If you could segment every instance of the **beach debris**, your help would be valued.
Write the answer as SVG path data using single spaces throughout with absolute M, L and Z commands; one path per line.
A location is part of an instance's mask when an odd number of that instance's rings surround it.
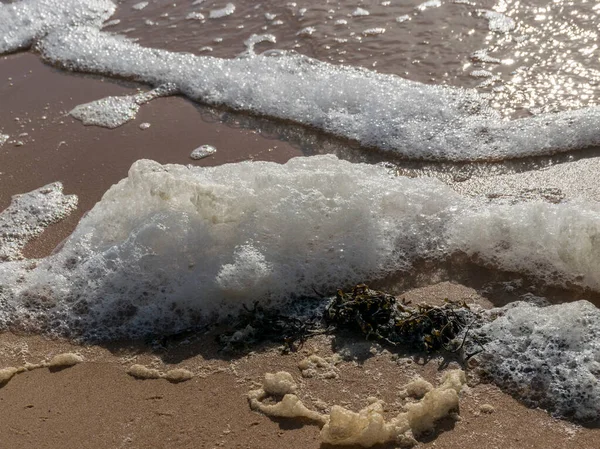
M 248 394 L 249 404 L 252 409 L 273 417 L 296 418 L 308 419 L 321 427 L 320 435 L 322 443 L 334 445 L 358 445 L 366 447 L 393 442 L 402 446 L 412 446 L 416 444 L 415 436 L 434 429 L 436 421 L 458 410 L 459 402 L 459 394 L 466 381 L 465 373 L 461 370 L 450 370 L 445 373 L 441 380 L 441 385 L 428 391 L 420 401 L 405 404 L 405 410 L 387 422 L 384 416 L 384 402 L 376 399 L 369 405 L 358 412 L 336 405 L 332 406 L 329 414 L 323 414 L 309 409 L 297 395 L 298 388 L 291 374 L 283 371 L 274 374 L 266 373 L 262 388 L 251 390 Z
M 127 370 L 127 374 L 137 379 L 143 380 L 154 379 L 164 379 L 172 383 L 180 383 L 191 379 L 195 376 L 192 372 L 186 369 L 180 368 L 173 369 L 163 373 L 156 369 L 147 367 L 140 364 L 134 364 Z
M 304 320 L 293 316 L 283 315 L 277 310 L 264 308 L 256 302 L 252 309 L 244 307 L 231 331 L 226 332 L 218 336 L 217 340 L 221 345 L 222 350 L 226 352 L 234 352 L 248 350 L 251 346 L 268 341 L 283 344 L 283 353 L 295 352 L 309 336 L 322 331 L 319 318 Z
M 216 148 L 210 145 L 201 145 L 201 146 L 193 150 L 191 154 L 190 153 L 190 158 L 195 160 L 199 160 L 214 154 L 218 151 L 217 150 Z
M 151 126 L 151 124 L 147 122 L 143 122 L 145 123 L 141 123 L 139 126 L 140 129 L 143 130 L 149 129 Z
M 449 301 L 440 306 L 436 306 L 422 303 L 413 307 L 398 302 L 394 296 L 380 291 L 370 289 L 366 284 L 359 284 L 349 293 L 339 290 L 325 312 L 325 319 L 328 325 L 362 332 L 367 339 L 371 338 L 381 343 L 396 346 L 403 346 L 416 350 L 434 351 L 440 349 L 455 350 L 448 346 L 474 318 L 468 304 Z
M 62 353 L 57 355 L 56 355 L 48 362 L 43 362 L 36 364 L 28 362 L 19 367 L 9 367 L 0 369 L 0 386 L 3 386 L 7 383 L 17 374 L 24 372 L 42 368 L 48 368 L 52 369 L 73 367 L 73 366 L 84 361 L 84 360 L 80 355 L 73 353 Z

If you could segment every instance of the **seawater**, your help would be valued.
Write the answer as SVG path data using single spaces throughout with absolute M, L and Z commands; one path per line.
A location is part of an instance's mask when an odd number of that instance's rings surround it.
M 111 188 L 55 254 L 39 261 L 20 261 L 23 242 L 74 208 L 75 198 L 63 197 L 58 184 L 21 196 L 2 217 L 0 280 L 0 326 L 95 340 L 131 337 L 177 330 L 226 317 L 254 300 L 281 307 L 310 295 L 315 289 L 328 293 L 358 282 L 414 275 L 417 267 L 467 263 L 532 281 L 533 285 L 592 296 L 600 291 L 600 208 L 596 189 L 589 187 L 598 163 L 592 152 L 599 140 L 597 29 L 600 7 L 594 2 L 549 1 L 275 2 L 142 2 L 24 0 L 0 3 L 0 53 L 34 50 L 43 60 L 65 70 L 124 78 L 155 87 L 165 85 L 195 101 L 281 121 L 281 130 L 296 124 L 339 137 L 366 154 L 375 153 L 384 164 L 355 163 L 330 155 L 294 159 L 285 165 L 246 162 L 207 169 L 138 161 L 124 180 Z M 598 417 L 600 349 L 600 313 L 586 301 L 540 308 L 517 302 L 485 330 L 494 343 L 487 361 L 501 383 L 508 371 L 517 390 L 536 375 L 553 388 L 543 406 L 583 419 Z M 534 347 L 563 370 L 556 374 L 535 357 L 514 358 L 519 347 Z M 95 118 L 111 113 L 97 108 L 116 100 L 93 103 Z M 55 213 L 37 202 L 50 192 Z M 143 106 L 137 101 L 126 119 Z M 559 339 L 546 346 L 550 333 Z

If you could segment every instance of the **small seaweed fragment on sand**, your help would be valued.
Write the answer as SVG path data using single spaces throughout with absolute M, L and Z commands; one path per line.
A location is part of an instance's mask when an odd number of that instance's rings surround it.
M 360 331 L 367 339 L 372 338 L 381 343 L 397 346 L 404 346 L 417 350 L 433 351 L 441 349 L 449 349 L 448 344 L 458 336 L 462 330 L 466 328 L 474 316 L 467 304 L 449 301 L 440 306 L 425 304 L 419 304 L 414 307 L 398 302 L 395 297 L 386 293 L 370 289 L 366 284 L 359 284 L 349 293 L 338 290 L 337 295 L 326 309 L 325 320 L 330 326 Z

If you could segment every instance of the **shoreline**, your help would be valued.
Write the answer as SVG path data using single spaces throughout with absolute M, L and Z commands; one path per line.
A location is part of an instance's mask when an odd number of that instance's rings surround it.
M 321 336 L 312 337 L 295 353 L 281 355 L 278 348 L 263 346 L 245 355 L 225 356 L 219 352 L 213 335 L 205 335 L 170 346 L 164 351 L 154 352 L 146 346 L 127 342 L 83 346 L 33 335 L 17 335 L 7 332 L 0 334 L 0 368 L 26 363 L 37 363 L 63 352 L 76 352 L 84 358 L 84 362 L 72 367 L 53 372 L 45 368 L 18 374 L 0 389 L 0 402 L 4 411 L 0 426 L 5 443 L 12 448 L 39 447 L 88 448 L 142 448 L 146 447 L 213 448 L 321 448 L 318 427 L 293 419 L 272 419 L 250 410 L 246 394 L 260 382 L 266 372 L 289 371 L 300 386 L 300 396 L 310 408 L 341 405 L 356 411 L 365 406 L 369 396 L 386 401 L 386 416 L 394 416 L 401 408 L 399 388 L 418 374 L 435 385 L 444 372 L 459 365 L 455 362 L 436 355 L 427 360 L 414 355 L 394 354 L 371 342 L 353 338 Z M 593 448 L 600 433 L 600 429 L 582 427 L 568 421 L 552 418 L 545 411 L 526 407 L 491 384 L 482 383 L 469 374 L 469 385 L 460 394 L 460 416 L 457 420 L 449 418 L 438 423 L 436 432 L 419 437 L 419 448 L 465 448 L 496 447 L 504 449 L 531 448 Z M 127 371 L 133 363 L 164 371 L 175 368 L 189 369 L 195 375 L 190 381 L 171 383 L 163 379 L 141 380 L 128 376 Z M 338 353 L 343 357 L 328 368 L 317 368 L 314 377 L 304 377 L 297 364 L 313 353 L 326 359 Z M 451 292 L 451 299 L 469 299 L 482 305 L 485 301 L 472 290 L 455 284 L 443 283 L 434 288 Z M 424 296 L 431 297 L 431 287 L 409 291 L 406 298 L 417 301 Z M 336 375 L 326 374 L 327 369 Z

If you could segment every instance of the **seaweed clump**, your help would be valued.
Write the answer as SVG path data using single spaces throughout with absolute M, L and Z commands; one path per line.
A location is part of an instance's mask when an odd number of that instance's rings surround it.
M 343 328 L 360 332 L 368 339 L 373 339 L 381 343 L 393 346 L 404 346 L 414 350 L 423 350 L 428 352 L 444 349 L 454 352 L 461 348 L 451 348 L 450 343 L 473 321 L 474 315 L 466 303 L 446 300 L 443 305 L 419 304 L 412 308 L 408 303 L 398 302 L 394 296 L 380 291 L 370 289 L 366 284 L 358 284 L 348 294 L 339 289 L 336 296 L 326 309 L 325 320 L 330 327 Z
M 309 336 L 320 332 L 321 327 L 320 323 L 321 319 L 317 315 L 314 319 L 303 320 L 297 317 L 283 314 L 278 310 L 267 309 L 255 303 L 251 309 L 244 306 L 244 310 L 238 317 L 235 323 L 230 331 L 221 334 L 216 338 L 224 352 L 236 352 L 248 350 L 253 346 L 265 342 L 275 342 L 283 345 L 283 353 L 293 352 L 300 348 Z
M 258 344 L 268 342 L 281 344 L 284 353 L 294 352 L 312 335 L 346 330 L 354 333 L 358 332 L 368 339 L 372 339 L 382 344 L 405 348 L 414 351 L 425 351 L 430 352 L 442 349 L 455 352 L 462 348 L 462 343 L 455 348 L 451 347 L 459 335 L 474 322 L 476 315 L 465 302 L 456 302 L 445 300 L 443 305 L 418 304 L 413 307 L 408 303 L 398 301 L 394 296 L 387 293 L 371 289 L 366 284 L 358 284 L 349 293 L 339 290 L 326 307 L 319 306 L 323 301 L 316 302 L 310 314 L 301 318 L 293 314 L 285 314 L 276 309 L 267 309 L 255 303 L 253 308 L 245 308 L 228 331 L 219 335 L 217 339 L 223 351 L 230 352 L 245 351 Z

